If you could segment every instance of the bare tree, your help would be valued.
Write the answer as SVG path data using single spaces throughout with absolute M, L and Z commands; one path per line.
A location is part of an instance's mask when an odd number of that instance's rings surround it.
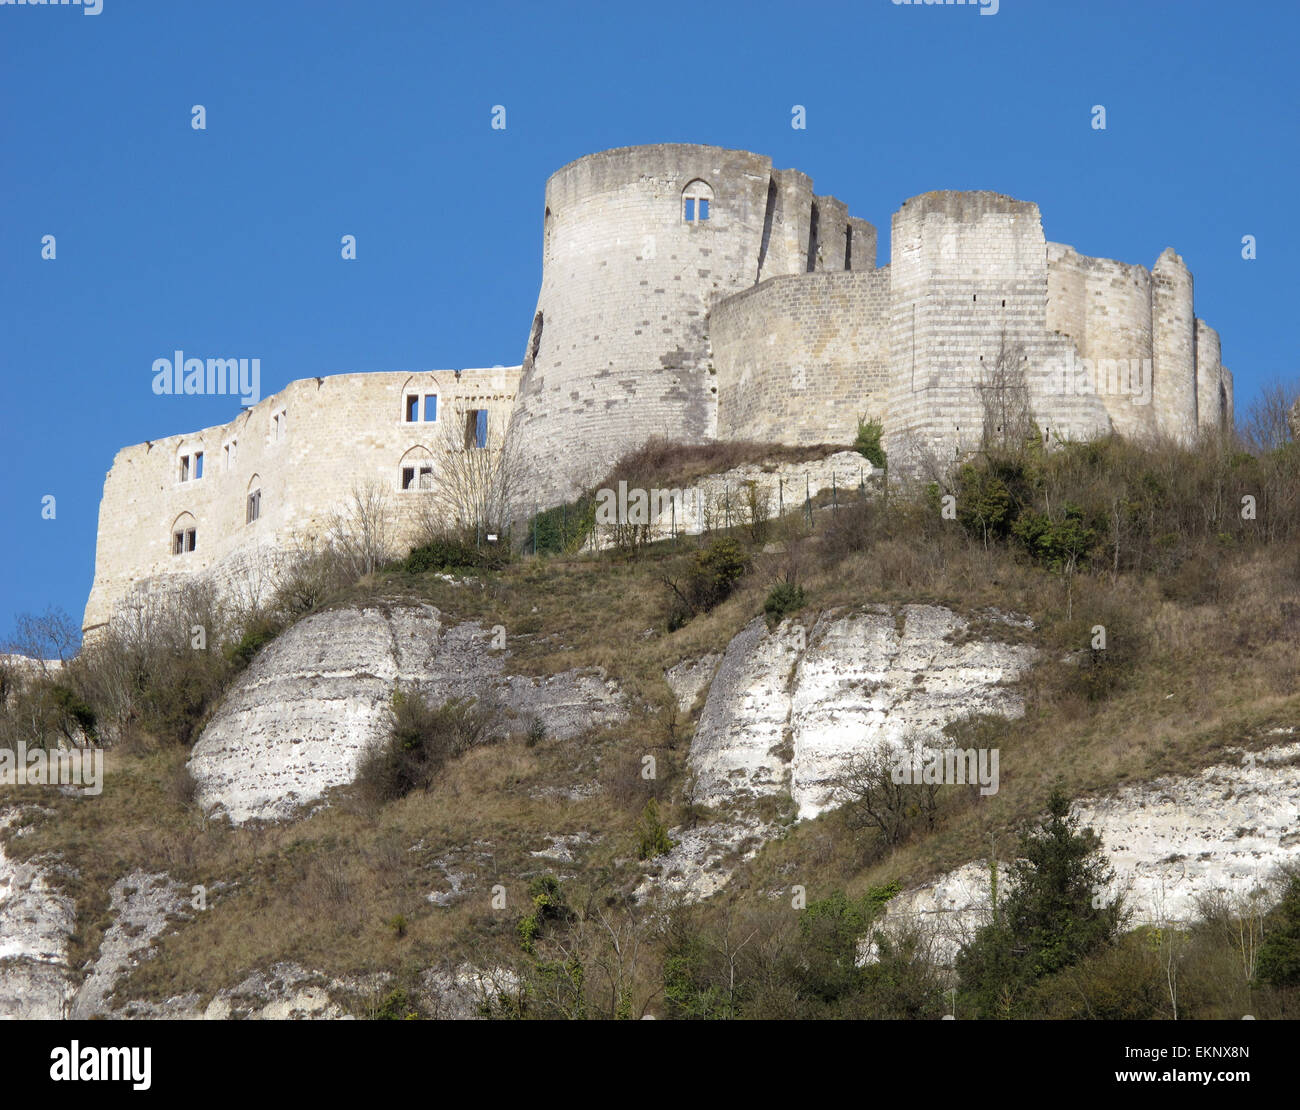
M 24 612 L 16 618 L 14 633 L 4 645 L 3 651 L 30 659 L 43 674 L 48 672 L 50 663 L 65 664 L 75 655 L 81 639 L 79 629 L 63 610 L 50 608 L 40 616 Z
M 514 439 L 508 435 L 507 418 L 463 405 L 457 405 L 440 418 L 435 452 L 432 491 L 421 507 L 418 522 L 423 543 L 451 530 L 467 534 L 505 533 L 511 520 L 511 504 L 519 498 L 524 484 L 524 466 Z
M 982 406 L 982 446 L 985 451 L 1020 452 L 1035 434 L 1026 373 L 1026 355 L 1022 345 L 1008 342 L 1005 331 L 1001 337 L 998 355 L 991 368 L 985 363 L 981 379 L 976 386 Z
M 372 483 L 353 486 L 346 503 L 332 515 L 327 526 L 327 545 L 336 552 L 348 574 L 355 581 L 387 564 L 394 556 L 394 524 L 387 493 L 382 486 Z
M 1261 453 L 1273 450 L 1297 439 L 1300 421 L 1300 381 L 1284 382 L 1278 378 L 1263 386 L 1247 408 L 1241 427 L 1242 435 L 1251 450 Z
M 909 740 L 901 750 L 881 744 L 869 752 L 855 757 L 849 764 L 841 780 L 841 793 L 845 798 L 846 816 L 849 826 L 856 830 L 876 829 L 886 844 L 893 847 L 921 822 L 933 829 L 936 814 L 939 785 L 935 783 L 897 781 L 896 768 L 913 757 L 913 746 Z

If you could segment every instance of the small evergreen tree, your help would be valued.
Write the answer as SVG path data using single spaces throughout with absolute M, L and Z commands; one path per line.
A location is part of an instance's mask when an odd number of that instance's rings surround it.
M 1109 944 L 1119 931 L 1124 915 L 1121 897 L 1107 902 L 1100 892 L 1113 880 L 1113 871 L 1102 854 L 1100 837 L 1090 828 L 1080 829 L 1063 792 L 1057 786 L 1049 797 L 1047 817 L 1021 838 L 1017 862 L 1012 866 L 1009 890 L 990 924 L 980 929 L 959 954 L 956 965 L 963 993 L 981 1016 L 1014 1016 L 1018 1000 L 1029 986 Z
M 1270 915 L 1272 928 L 1261 947 L 1257 963 L 1256 974 L 1259 981 L 1274 987 L 1290 987 L 1300 985 L 1300 874 L 1293 874 L 1280 903 Z

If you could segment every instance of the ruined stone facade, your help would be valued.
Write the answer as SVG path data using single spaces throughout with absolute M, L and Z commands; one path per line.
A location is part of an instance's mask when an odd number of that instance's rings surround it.
M 100 507 L 95 573 L 82 627 L 89 632 L 107 623 L 119 602 L 165 589 L 196 573 L 210 574 L 251 594 L 262 593 L 277 555 L 324 539 L 332 516 L 347 506 L 355 490 L 383 490 L 397 545 L 410 540 L 426 505 L 438 457 L 470 435 L 499 439 L 507 423 L 518 382 L 519 367 L 486 369 L 342 374 L 296 381 L 222 425 L 128 447 L 118 452 L 106 479 Z
M 221 427 L 126 448 L 114 460 L 101 503 L 96 572 L 84 623 L 100 625 L 124 595 L 189 571 L 243 568 L 253 552 L 279 550 L 319 531 L 354 486 L 374 481 L 392 491 L 404 528 L 418 499 L 402 488 L 407 470 L 424 482 L 431 429 L 407 419 L 406 397 L 438 394 L 443 412 L 486 409 L 511 439 L 527 482 L 517 505 L 521 516 L 571 497 L 603 476 L 618 458 L 656 435 L 692 443 L 720 439 L 849 446 L 861 418 L 881 421 L 892 468 L 927 459 L 950 460 L 982 444 L 990 370 L 1010 360 L 1022 374 L 1033 419 L 1047 444 L 1107 434 L 1161 435 L 1184 441 L 1233 419 L 1232 375 L 1221 363 L 1219 335 L 1195 314 L 1192 277 L 1180 256 L 1167 248 L 1151 268 L 1091 257 L 1045 239 L 1037 205 L 989 192 L 930 192 L 906 201 L 892 218 L 891 264 L 877 269 L 877 230 L 796 170 L 779 170 L 761 155 L 709 146 L 668 144 L 610 150 L 584 157 L 556 171 L 545 187 L 541 289 L 519 368 L 457 372 L 348 374 L 298 381 Z M 204 477 L 181 477 L 182 460 L 203 452 Z M 252 519 L 249 499 L 260 488 L 259 517 Z

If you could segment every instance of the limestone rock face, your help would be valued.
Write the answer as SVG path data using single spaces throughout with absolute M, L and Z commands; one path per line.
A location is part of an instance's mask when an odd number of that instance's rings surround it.
M 731 641 L 715 676 L 691 747 L 690 763 L 697 776 L 697 800 L 713 806 L 728 803 L 738 795 L 792 794 L 800 820 L 814 817 L 835 803 L 836 783 L 854 756 L 887 745 L 900 749 L 911 736 L 931 738 L 954 719 L 980 713 L 1014 717 L 1024 712 L 1021 698 L 1005 684 L 1015 681 L 1031 663 L 1035 653 L 1029 646 L 966 638 L 970 622 L 942 606 L 906 605 L 895 611 L 881 607 L 855 613 L 842 610 L 822 614 L 809 628 L 787 621 L 770 634 L 761 618 L 753 621 Z
M 1135 925 L 1185 921 L 1196 916 L 1198 899 L 1209 894 L 1246 900 L 1270 881 L 1279 865 L 1300 861 L 1300 831 L 1295 820 L 1300 793 L 1300 743 L 1290 743 L 1207 768 L 1195 775 L 1164 777 L 1122 789 L 1109 796 L 1082 802 L 1074 808 L 1082 826 L 1091 826 L 1101 838 L 1116 876 L 1108 897 L 1123 891 Z M 951 871 L 934 882 L 899 895 L 888 904 L 885 922 L 917 924 L 933 934 L 938 955 L 950 962 L 960 944 L 988 919 L 990 898 L 988 862 L 978 860 Z M 1001 883 L 1005 884 L 1009 867 L 1000 864 Z
M 52 871 L 34 862 L 18 862 L 6 856 L 0 841 L 0 1019 L 56 1019 L 62 1017 L 73 990 L 67 959 L 67 944 L 76 924 L 73 901 L 59 892 Z M 0 812 L 0 831 L 20 823 L 23 810 L 16 807 Z
M 434 701 L 470 696 L 496 703 L 524 729 L 532 718 L 541 717 L 551 737 L 569 737 L 595 725 L 620 720 L 625 714 L 623 694 L 600 673 L 569 672 L 541 678 L 505 674 L 506 651 L 491 650 L 491 632 L 475 623 L 447 625 L 434 607 L 409 605 L 344 609 L 316 614 L 294 625 L 264 649 L 226 697 L 194 747 L 189 766 L 199 785 L 198 803 L 206 809 L 220 808 L 236 824 L 253 819 L 285 819 L 332 788 L 352 781 L 361 755 L 386 736 L 394 687 L 415 690 Z
M 677 846 L 656 861 L 657 872 L 637 888 L 638 899 L 661 890 L 693 900 L 708 897 L 727 883 L 736 868 L 780 832 L 780 825 L 745 811 L 748 802 L 789 792 L 799 820 L 811 819 L 837 803 L 838 782 L 854 758 L 888 745 L 899 750 L 915 736 L 931 741 L 947 723 L 980 712 L 1014 718 L 1024 712 L 1022 700 L 1010 686 L 1033 662 L 1035 651 L 1029 646 L 976 637 L 968 620 L 941 606 L 910 605 L 824 612 L 808 628 L 789 620 L 770 632 L 762 618 L 754 620 L 731 640 L 712 679 L 687 760 L 696 780 L 696 801 L 726 811 L 722 819 L 698 827 L 670 831 Z M 694 703 L 699 676 L 716 665 L 712 657 L 671 669 L 667 677 L 683 708 Z M 987 614 L 991 624 L 1028 626 L 1028 622 L 1000 614 Z
M 164 873 L 150 874 L 135 870 L 116 882 L 110 892 L 110 909 L 115 919 L 104 935 L 93 967 L 78 991 L 72 1004 L 70 1016 L 77 1021 L 109 1015 L 112 1008 L 110 998 L 115 987 L 124 975 L 139 962 L 152 956 L 151 943 L 165 930 L 172 916 L 187 918 L 187 890 L 178 886 Z
M 1289 412 L 1288 421 L 1293 439 L 1300 441 L 1300 399 L 1297 400 Z

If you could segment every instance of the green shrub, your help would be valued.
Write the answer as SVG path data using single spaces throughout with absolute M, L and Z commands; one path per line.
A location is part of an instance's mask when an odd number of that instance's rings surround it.
M 574 915 L 567 904 L 559 881 L 554 875 L 546 874 L 533 879 L 529 887 L 530 911 L 518 921 L 517 928 L 522 950 L 531 957 L 536 954 L 535 945 L 542 933 L 544 926 L 549 923 L 570 921 Z
M 411 574 L 458 569 L 498 569 L 508 562 L 508 553 L 503 544 L 488 544 L 480 546 L 456 536 L 444 536 L 424 544 L 412 550 L 403 563 L 403 570 Z
M 671 851 L 675 844 L 668 836 L 667 826 L 661 821 L 655 799 L 651 798 L 647 802 L 639 821 L 637 829 L 639 859 L 646 860 Z
M 398 690 L 393 695 L 393 722 L 387 741 L 366 753 L 359 766 L 355 783 L 362 796 L 379 803 L 391 802 L 417 790 L 427 790 L 449 760 L 493 738 L 495 715 L 473 698 L 455 699 L 436 707 L 417 694 L 408 694 Z
M 268 617 L 262 617 L 250 623 L 236 643 L 226 645 L 223 649 L 228 660 L 241 670 L 246 668 L 259 651 L 279 634 L 280 624 Z
M 1012 1017 L 1022 1010 L 1026 994 L 1043 978 L 1055 974 L 1112 943 L 1123 920 L 1122 900 L 1106 901 L 1098 895 L 1114 878 L 1098 837 L 1091 828 L 1080 829 L 1060 788 L 1052 790 L 1044 822 L 1022 835 L 1008 893 L 995 906 L 993 922 L 980 928 L 958 954 L 956 966 L 965 1000 L 981 1017 Z
M 73 689 L 55 681 L 49 690 L 55 707 L 62 720 L 65 733 L 73 739 L 78 731 L 92 742 L 96 739 L 96 731 L 97 719 L 94 710 Z
M 681 584 L 670 578 L 663 579 L 675 595 L 675 603 L 669 615 L 670 630 L 680 627 L 692 616 L 709 611 L 726 599 L 749 568 L 749 557 L 740 543 L 733 539 L 725 537 L 713 540 L 707 547 L 696 552 L 690 561 L 685 579 Z
M 882 445 L 883 426 L 880 422 L 873 420 L 865 422 L 859 418 L 854 448 L 875 467 L 883 469 L 887 465 L 885 452 Z
M 764 609 L 769 626 L 774 627 L 789 614 L 800 610 L 805 604 L 804 592 L 801 586 L 786 581 L 774 586 L 765 600 Z
M 1281 902 L 1270 914 L 1270 930 L 1260 950 L 1257 963 L 1257 979 L 1273 987 L 1292 987 L 1300 985 L 1300 874 L 1291 876 Z

